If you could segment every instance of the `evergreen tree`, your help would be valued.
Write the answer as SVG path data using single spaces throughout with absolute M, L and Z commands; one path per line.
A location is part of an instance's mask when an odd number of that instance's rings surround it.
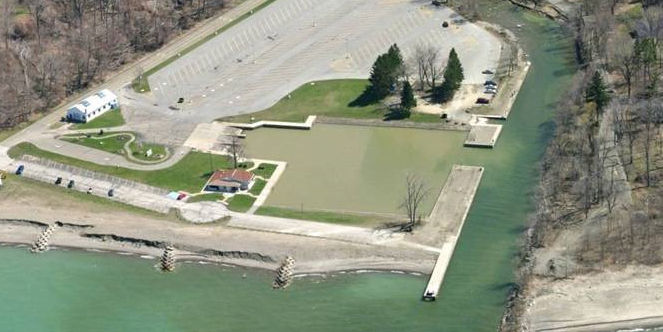
M 456 91 L 460 88 L 461 84 L 464 79 L 464 74 L 462 65 L 454 48 L 452 48 L 449 55 L 448 61 L 443 74 L 444 82 L 435 90 L 435 99 L 439 102 L 446 102 L 452 99 Z
M 596 116 L 598 122 L 598 117 L 608 103 L 610 99 L 601 75 L 597 70 L 593 76 L 590 84 L 586 92 L 586 100 L 589 102 L 595 102 L 597 109 Z
M 400 105 L 403 110 L 409 112 L 412 108 L 416 106 L 416 101 L 414 97 L 413 90 L 411 84 L 407 81 L 405 81 L 402 91 Z
M 370 91 L 370 98 L 375 101 L 383 99 L 389 94 L 392 84 L 394 83 L 390 71 L 390 60 L 388 54 L 381 54 L 376 60 L 372 67 L 369 80 L 371 84 Z
M 390 92 L 393 86 L 395 86 L 403 71 L 403 59 L 400 50 L 396 44 L 393 44 L 386 53 L 379 55 L 372 67 L 369 80 L 371 84 L 369 91 L 370 99 L 374 101 L 380 100 L 386 97 Z

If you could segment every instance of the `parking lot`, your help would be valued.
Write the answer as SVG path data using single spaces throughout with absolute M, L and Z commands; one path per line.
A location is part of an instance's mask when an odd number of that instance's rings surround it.
M 377 55 L 386 51 L 391 44 L 398 43 L 407 59 L 417 45 L 432 45 L 438 47 L 444 61 L 450 49 L 455 46 L 465 70 L 466 83 L 483 83 L 482 70 L 496 67 L 500 52 L 500 43 L 497 38 L 474 24 L 462 21 L 454 12 L 444 7 L 433 7 L 429 1 L 386 0 L 380 1 L 340 0 L 278 0 L 165 68 L 150 76 L 149 80 L 154 100 L 168 117 L 207 122 L 223 116 L 254 112 L 267 108 L 299 86 L 313 80 L 340 78 L 366 78 Z M 166 107 L 176 104 L 179 97 L 184 98 L 181 112 L 174 112 Z M 451 23 L 448 28 L 441 27 L 444 21 Z

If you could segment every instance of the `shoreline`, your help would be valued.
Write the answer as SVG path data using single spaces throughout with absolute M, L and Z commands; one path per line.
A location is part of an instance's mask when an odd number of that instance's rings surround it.
M 423 272 L 412 270 L 383 267 L 384 268 L 375 267 L 373 268 L 357 268 L 337 269 L 321 271 L 294 271 L 293 278 L 318 277 L 334 275 L 376 273 L 383 273 L 399 275 L 407 275 L 415 277 L 421 277 L 423 282 L 428 275 Z M 126 250 L 104 249 L 100 249 L 88 247 L 58 245 L 52 246 L 45 252 L 40 254 L 47 254 L 48 251 L 66 251 L 94 253 L 106 255 L 110 254 L 123 257 L 128 257 L 158 262 L 159 256 L 147 254 L 145 252 Z M 256 270 L 262 272 L 275 272 L 275 269 L 259 266 L 251 266 L 242 264 L 227 262 L 207 257 L 202 257 L 198 258 L 186 258 L 177 260 L 175 264 L 193 264 L 229 267 L 248 270 Z M 10 242 L 0 241 L 0 251 L 2 248 L 23 249 L 28 249 L 31 244 L 22 242 Z

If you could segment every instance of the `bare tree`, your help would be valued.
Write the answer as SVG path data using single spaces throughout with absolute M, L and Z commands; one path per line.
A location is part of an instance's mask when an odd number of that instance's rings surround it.
M 414 226 L 419 223 L 421 219 L 420 210 L 421 205 L 428 195 L 429 191 L 422 179 L 417 176 L 409 173 L 406 177 L 406 191 L 405 196 L 400 206 L 406 212 L 408 219 L 408 223 L 402 227 L 402 230 L 407 231 L 411 231 Z
M 13 1 L 9 0 L 5 0 L 0 3 L 2 7 L 0 14 L 0 22 L 2 25 L 2 31 L 4 42 L 4 46 L 6 50 L 9 49 L 10 30 L 11 28 L 14 9 Z
M 611 64 L 616 68 L 624 80 L 627 86 L 627 95 L 630 100 L 631 97 L 632 83 L 633 77 L 636 71 L 636 67 L 637 61 L 634 52 L 634 41 L 627 33 L 617 33 L 613 39 L 611 39 L 608 48 L 608 52 Z
M 244 151 L 245 153 L 244 145 L 241 138 L 236 135 L 231 135 L 228 144 L 228 150 L 233 160 L 233 168 L 237 168 L 240 160 L 244 158 Z
M 640 119 L 643 125 L 644 131 L 644 143 L 643 147 L 645 156 L 645 174 L 646 186 L 651 187 L 651 148 L 654 132 L 654 124 L 656 116 L 656 108 L 660 106 L 652 102 L 648 102 L 640 107 L 639 108 Z

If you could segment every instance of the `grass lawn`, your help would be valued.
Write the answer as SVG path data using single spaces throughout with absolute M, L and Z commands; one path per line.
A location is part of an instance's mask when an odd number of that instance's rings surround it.
M 199 202 L 208 201 L 214 201 L 223 200 L 224 198 L 223 194 L 211 193 L 209 194 L 203 194 L 189 197 L 186 202 L 189 203 Z
M 249 210 L 255 201 L 255 198 L 247 195 L 237 194 L 230 198 L 228 202 L 228 206 L 229 210 L 237 212 L 245 212 Z
M 220 169 L 228 169 L 232 167 L 232 161 L 226 156 L 196 152 L 191 152 L 176 164 L 169 168 L 153 171 L 138 171 L 119 167 L 105 166 L 73 158 L 42 150 L 29 143 L 21 143 L 9 149 L 9 156 L 15 159 L 25 154 L 48 159 L 58 162 L 87 169 L 98 172 L 120 177 L 173 191 L 200 192 L 213 170 Z M 251 165 L 239 165 L 249 167 Z
M 358 79 L 342 79 L 340 80 L 333 80 L 319 81 L 305 84 L 295 90 L 290 94 L 291 98 L 285 97 L 268 109 L 255 113 L 228 117 L 220 119 L 224 121 L 249 123 L 254 116 L 255 121 L 264 120 L 304 122 L 308 115 L 315 115 L 335 117 L 362 118 L 382 118 L 385 111 L 384 105 L 378 103 L 366 106 L 356 107 L 349 106 L 350 103 L 360 96 L 368 84 L 368 80 Z
M 63 136 L 59 139 L 69 142 L 104 151 L 116 154 L 124 155 L 124 151 L 123 146 L 131 139 L 131 135 L 127 134 L 119 134 L 115 133 L 102 136 L 92 134 L 88 137 L 79 135 Z M 118 136 L 106 137 L 112 135 L 116 135 Z
M 322 211 L 301 211 L 293 209 L 275 207 L 263 206 L 257 209 L 256 214 L 261 215 L 295 219 L 315 221 L 340 224 L 360 225 L 369 226 L 373 226 L 395 221 L 394 220 L 381 216 L 366 214 L 353 214 Z
M 275 1 L 276 0 L 268 0 L 259 5 L 218 29 L 213 33 L 206 36 L 193 44 L 182 50 L 176 55 L 172 56 L 154 67 L 146 71 L 142 76 L 137 78 L 132 82 L 132 86 L 136 92 L 146 92 L 150 91 L 150 85 L 149 87 L 148 77 L 163 68 L 167 66 L 184 55 L 192 51 L 223 32 L 259 11 Z
M 249 191 L 250 193 L 257 196 L 260 195 L 260 194 L 264 188 L 267 182 L 264 180 L 260 179 L 256 179 L 255 182 Z
M 273 164 L 265 163 L 261 163 L 252 172 L 257 176 L 259 176 L 265 179 L 269 179 L 270 178 L 277 167 L 277 165 Z
M 162 159 L 166 154 L 166 150 L 165 146 L 157 144 L 144 142 L 140 142 L 134 141 L 129 146 L 132 152 L 132 156 L 137 159 L 141 160 L 150 161 L 154 161 Z M 148 150 L 152 150 L 152 155 L 148 158 L 146 154 Z
M 270 108 L 256 113 L 228 117 L 217 119 L 222 121 L 246 123 L 252 122 L 251 117 L 255 121 L 264 120 L 281 121 L 304 122 L 309 115 L 315 115 L 331 117 L 338 117 L 360 119 L 383 119 L 388 110 L 381 102 L 362 106 L 349 106 L 353 101 L 358 98 L 369 84 L 368 80 L 362 79 L 341 79 L 312 82 L 302 85 L 290 94 L 290 99 L 286 96 Z M 441 122 L 439 116 L 430 114 L 413 113 L 409 118 L 403 120 L 418 122 Z
M 115 127 L 120 126 L 125 124 L 125 122 L 120 110 L 121 109 L 116 109 L 107 112 L 100 116 L 87 123 L 75 124 L 71 129 L 91 129 L 100 128 Z

